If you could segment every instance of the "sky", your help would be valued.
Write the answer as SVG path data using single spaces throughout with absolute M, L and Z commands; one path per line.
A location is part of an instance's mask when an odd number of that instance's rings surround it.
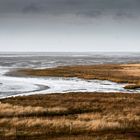
M 139 52 L 140 50 L 140 0 L 75 0 L 0 0 L 0 51 L 29 51 L 50 52 L 54 51 L 65 52 L 63 51 L 69 52 L 108 51 L 128 51 Z

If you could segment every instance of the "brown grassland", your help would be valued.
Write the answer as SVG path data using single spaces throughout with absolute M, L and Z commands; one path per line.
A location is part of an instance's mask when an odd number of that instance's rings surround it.
M 37 95 L 13 97 L 5 99 L 0 99 L 0 140 L 22 140 L 26 139 L 31 140 L 140 140 L 140 94 L 114 93 L 82 93 L 78 93 L 56 94 L 41 95 Z M 128 86 L 135 86 L 139 87 L 140 81 L 140 64 L 122 64 L 120 65 L 107 65 L 85 66 L 72 66 L 60 67 L 51 69 L 39 70 L 20 70 L 15 74 L 24 74 L 34 76 L 53 76 L 76 77 L 88 79 L 104 79 L 119 82 L 125 82 L 131 85 Z
M 25 96 L 13 98 L 2 99 L 0 106 L 0 133 L 1 137 L 6 136 L 9 140 L 10 138 L 17 139 L 37 139 L 41 140 L 50 139 L 54 140 L 57 139 L 70 139 L 79 140 L 83 139 L 88 140 L 113 139 L 111 140 L 123 139 L 138 140 L 140 137 L 140 94 L 135 94 L 103 93 L 69 93 L 67 94 L 59 94 L 39 95 Z

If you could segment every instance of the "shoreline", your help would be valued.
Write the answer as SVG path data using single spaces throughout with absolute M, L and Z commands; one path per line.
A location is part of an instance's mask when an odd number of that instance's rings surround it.
M 43 77 L 47 76 L 52 77 L 61 77 L 72 78 L 74 77 L 83 79 L 88 80 L 106 80 L 118 83 L 125 83 L 129 84 L 127 85 L 123 88 L 130 89 L 136 89 L 140 88 L 140 64 L 138 63 L 130 63 L 126 64 L 107 64 L 89 65 L 85 65 L 67 66 L 59 66 L 54 68 L 40 69 L 17 69 L 16 71 L 12 71 L 5 74 L 6 75 L 10 76 L 27 77 L 27 76 L 32 77 Z
M 15 77 L 26 77 L 30 78 L 45 77 L 49 76 L 50 77 L 54 77 L 54 76 L 62 78 L 78 78 L 88 80 L 105 80 L 112 81 L 118 83 L 124 83 L 127 85 L 123 88 L 128 89 L 128 92 L 126 90 L 126 93 L 132 94 L 131 93 L 131 92 L 136 93 L 134 94 L 138 93 L 137 89 L 139 89 L 140 87 L 139 82 L 140 78 L 129 76 L 129 79 L 125 79 L 124 81 L 124 78 L 128 76 L 125 72 L 126 75 L 122 76 L 122 72 L 121 72 L 124 68 L 127 69 L 129 65 L 129 67 L 131 67 L 133 66 L 135 71 L 135 67 L 138 68 L 140 67 L 140 64 L 132 64 L 128 63 L 130 64 L 108 64 L 92 65 L 88 65 L 66 66 L 61 66 L 53 68 L 41 69 L 17 69 L 13 71 L 13 70 L 5 74 L 6 76 Z M 10 96 L 5 98 L 9 98 L 12 97 L 34 95 L 33 93 L 29 94 L 31 93 L 27 94 L 22 94 Z M 95 91 L 89 91 L 89 93 L 92 92 L 97 92 Z M 133 82 L 129 81 L 130 80 L 134 79 L 132 80 L 134 80 Z M 118 73 L 121 75 L 116 75 L 116 73 Z M 43 94 L 44 95 L 46 91 L 45 90 Z M 136 83 L 135 81 L 134 83 L 135 79 L 137 80 Z M 68 91 L 70 92 L 65 92 L 68 93 L 73 91 Z M 45 94 L 50 94 L 50 93 L 51 92 L 47 93 Z M 75 93 L 79 91 L 74 91 Z M 134 90 L 134 91 L 129 91 L 130 90 Z M 122 93 L 125 93 L 123 90 Z M 113 73 L 115 77 L 113 77 Z M 83 91 L 83 93 L 85 92 L 87 91 Z M 107 93 L 107 92 L 108 91 L 104 92 Z M 114 93 L 116 93 L 115 90 Z M 120 91 L 116 92 L 119 93 L 119 92 Z M 37 94 L 37 93 L 38 92 L 34 93 Z M 42 94 L 43 93 L 39 92 L 40 93 Z M 103 92 L 102 90 L 101 92 Z M 63 91 L 62 93 L 64 93 Z M 53 92 L 52 94 L 54 94 Z M 136 92 L 135 90 L 136 89 Z M 57 94 L 57 91 L 56 92 Z

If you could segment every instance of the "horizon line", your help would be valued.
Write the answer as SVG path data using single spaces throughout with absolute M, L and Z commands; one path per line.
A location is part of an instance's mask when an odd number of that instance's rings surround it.
M 140 51 L 0 51 L 0 53 L 140 53 Z

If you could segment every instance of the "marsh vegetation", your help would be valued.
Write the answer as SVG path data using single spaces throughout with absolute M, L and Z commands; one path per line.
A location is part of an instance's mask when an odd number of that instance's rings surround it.
M 45 138 L 54 139 L 59 139 L 61 136 L 61 139 L 86 139 L 120 139 L 118 138 L 135 140 L 140 137 L 140 98 L 139 94 L 100 93 L 70 93 L 66 94 L 61 94 L 39 95 L 25 96 L 13 98 L 9 98 L 1 100 L 0 109 L 0 133 L 1 137 L 13 138 L 13 139 L 18 137 L 20 139 L 26 138 L 33 139 L 47 139 Z

